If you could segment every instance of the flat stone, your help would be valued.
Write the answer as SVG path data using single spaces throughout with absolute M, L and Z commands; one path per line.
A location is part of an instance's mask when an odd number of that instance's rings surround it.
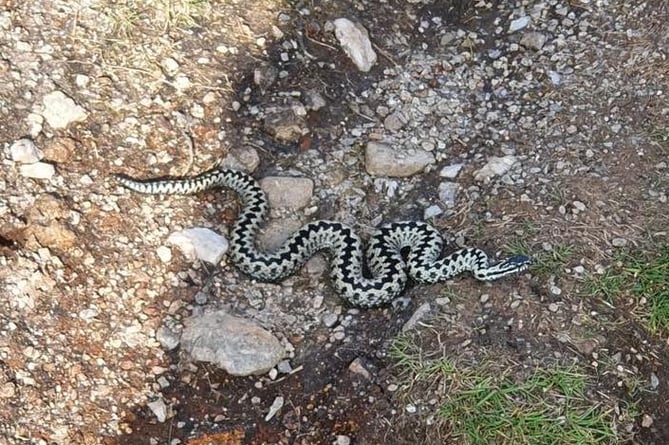
M 39 149 L 31 139 L 23 138 L 15 141 L 9 148 L 10 156 L 13 161 L 24 164 L 30 164 L 38 162 L 44 157 L 44 153 Z
M 167 242 L 177 247 L 191 261 L 197 259 L 212 264 L 218 264 L 228 249 L 229 245 L 226 238 L 207 228 L 195 227 L 172 233 L 168 238 Z
M 348 367 L 350 371 L 363 377 L 368 380 L 371 380 L 371 375 L 365 364 L 364 360 L 359 357 L 351 362 Z
M 385 117 L 384 122 L 384 128 L 391 132 L 395 132 L 399 130 L 408 123 L 408 119 L 404 113 L 398 110 L 396 110 Z
M 221 166 L 250 173 L 256 169 L 260 162 L 260 158 L 256 149 L 249 147 L 241 147 L 237 148 L 232 148 L 221 163 Z
M 19 167 L 19 172 L 23 177 L 37 179 L 50 179 L 54 176 L 55 172 L 55 167 L 51 164 L 43 162 L 37 162 L 30 164 L 24 164 Z
M 502 157 L 490 157 L 485 165 L 475 173 L 475 180 L 480 181 L 488 181 L 496 176 L 502 175 L 511 169 L 511 168 L 517 161 L 517 157 L 510 155 Z
M 518 31 L 528 26 L 531 20 L 532 19 L 528 16 L 524 16 L 519 18 L 512 21 L 509 26 L 508 32 L 511 33 Z
M 422 171 L 425 167 L 434 163 L 435 159 L 434 155 L 427 151 L 415 149 L 409 150 L 399 150 L 382 143 L 372 141 L 367 144 L 365 154 L 365 159 L 366 169 L 369 174 L 375 176 L 403 177 L 407 177 Z
M 309 132 L 303 117 L 296 114 L 292 108 L 288 107 L 274 110 L 267 113 L 264 122 L 264 129 L 278 141 L 284 143 L 293 143 L 298 142 L 303 135 Z
M 182 349 L 190 354 L 194 360 L 209 362 L 217 365 L 232 375 L 240 376 L 257 375 L 266 373 L 282 360 L 285 352 L 283 347 L 275 336 L 261 327 L 250 321 L 235 317 L 221 310 L 208 312 L 201 316 L 193 316 L 185 320 L 181 343 Z
M 295 210 L 303 208 L 309 204 L 313 194 L 313 182 L 310 178 L 269 176 L 264 178 L 260 181 L 260 185 L 267 195 L 271 208 L 282 208 Z
M 526 48 L 536 50 L 540 50 L 544 45 L 546 41 L 546 37 L 542 34 L 538 32 L 529 32 L 524 34 L 520 41 L 520 45 L 524 46 Z
M 161 423 L 165 422 L 167 418 L 167 406 L 163 400 L 164 399 L 157 399 L 157 400 L 147 403 L 147 407 L 153 412 L 157 420 Z
M 405 332 L 415 328 L 418 323 L 423 319 L 430 313 L 432 309 L 430 303 L 424 303 L 416 309 L 414 313 L 406 323 L 402 326 L 402 332 Z
M 464 164 L 460 163 L 458 164 L 454 164 L 443 167 L 440 171 L 439 176 L 444 178 L 451 179 L 455 179 L 458 175 L 462 168 L 463 168 Z
M 43 101 L 43 108 L 42 115 L 50 126 L 55 129 L 60 129 L 65 128 L 71 123 L 84 121 L 88 115 L 85 109 L 75 103 L 74 100 L 67 96 L 62 91 L 54 91 L 44 96 Z
M 628 242 L 626 239 L 622 238 L 614 238 L 613 240 L 612 238 L 611 244 L 615 247 L 624 247 L 626 246 Z
M 456 197 L 457 199 L 457 194 L 460 188 L 459 184 L 453 182 L 446 181 L 439 183 L 438 189 L 438 193 L 440 201 L 449 208 L 455 207 Z
M 339 18 L 333 21 L 335 28 L 335 35 L 341 46 L 344 51 L 357 67 L 361 71 L 368 72 L 377 60 L 377 56 L 372 47 L 368 31 L 361 25 L 346 18 Z

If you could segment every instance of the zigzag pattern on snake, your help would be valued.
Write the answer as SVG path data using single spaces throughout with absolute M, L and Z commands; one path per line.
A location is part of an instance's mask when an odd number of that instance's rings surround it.
M 242 172 L 223 168 L 215 168 L 191 178 L 151 180 L 136 180 L 123 175 L 115 176 L 121 185 L 133 191 L 150 194 L 191 194 L 217 187 L 229 188 L 239 194 L 242 208 L 230 234 L 230 253 L 232 262 L 243 272 L 261 281 L 277 281 L 292 274 L 317 252 L 324 251 L 329 255 L 331 267 L 331 282 L 337 293 L 352 305 L 359 307 L 376 307 L 390 302 L 404 290 L 409 277 L 419 283 L 436 283 L 445 281 L 465 271 L 470 271 L 478 281 L 491 281 L 526 270 L 531 263 L 531 259 L 523 255 L 512 256 L 490 266 L 486 253 L 476 248 L 464 248 L 441 258 L 444 241 L 437 230 L 425 222 L 415 221 L 390 223 L 379 227 L 370 240 L 363 256 L 363 243 L 352 228 L 338 222 L 322 220 L 309 223 L 296 232 L 275 252 L 260 252 L 255 245 L 256 234 L 268 211 L 268 203 L 264 192 L 254 178 Z

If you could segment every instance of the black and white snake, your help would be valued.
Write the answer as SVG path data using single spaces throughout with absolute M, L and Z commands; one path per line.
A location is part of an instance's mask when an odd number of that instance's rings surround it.
M 215 168 L 191 178 L 158 180 L 135 180 L 123 175 L 116 175 L 117 180 L 125 187 L 137 192 L 152 194 L 190 194 L 217 187 L 226 187 L 240 194 L 242 209 L 231 231 L 230 248 L 232 261 L 243 272 L 261 281 L 276 281 L 291 275 L 318 251 L 328 251 L 331 262 L 331 281 L 336 291 L 352 305 L 360 307 L 374 307 L 390 302 L 402 292 L 409 277 L 419 283 L 432 283 L 443 282 L 465 271 L 470 271 L 478 280 L 489 281 L 526 270 L 532 262 L 530 258 L 520 255 L 510 257 L 490 266 L 487 255 L 480 249 L 466 247 L 440 259 L 444 242 L 438 231 L 426 223 L 417 221 L 392 223 L 381 226 L 370 239 L 367 249 L 365 266 L 362 241 L 352 228 L 337 222 L 322 220 L 309 223 L 293 234 L 276 252 L 268 253 L 257 250 L 255 243 L 256 234 L 268 211 L 268 203 L 264 192 L 254 178 L 242 172 L 223 168 Z

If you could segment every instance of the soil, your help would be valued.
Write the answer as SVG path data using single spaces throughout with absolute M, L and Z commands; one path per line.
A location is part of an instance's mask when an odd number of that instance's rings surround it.
M 437 225 L 492 253 L 507 247 L 506 240 L 522 237 L 536 251 L 545 243 L 575 246 L 575 252 L 557 273 L 525 275 L 482 288 L 467 278 L 444 286 L 411 286 L 409 306 L 365 310 L 340 306 L 324 278 L 310 279 L 303 272 L 294 280 L 295 293 L 279 304 L 281 320 L 268 323 L 294 345 L 293 372 L 277 376 L 234 377 L 207 363 L 191 363 L 180 351 L 164 352 L 153 334 L 167 316 L 187 317 L 209 272 L 177 256 L 166 265 L 154 253 L 174 228 L 192 225 L 229 226 L 237 211 L 231 194 L 205 193 L 195 199 L 152 199 L 121 192 L 110 178 L 120 172 L 139 177 L 191 174 L 207 167 L 239 147 L 256 147 L 261 159 L 255 177 L 299 169 L 303 159 L 327 159 L 351 130 L 383 119 L 367 116 L 359 100 L 389 70 L 401 70 L 414 52 L 439 47 L 443 32 L 419 29 L 421 22 L 438 17 L 450 27 L 471 32 L 494 28 L 501 13 L 467 1 L 385 1 L 273 2 L 268 0 L 211 2 L 212 10 L 148 17 L 141 2 L 0 2 L 6 36 L 0 36 L 0 91 L 0 140 L 5 148 L 29 134 L 58 171 L 52 181 L 23 179 L 8 155 L 3 159 L 0 198 L 0 285 L 26 282 L 26 299 L 4 298 L 0 306 L 0 434 L 12 443 L 103 444 L 343 444 L 393 444 L 430 443 L 431 430 L 420 417 L 409 415 L 391 388 L 398 378 L 387 347 L 418 307 L 439 297 L 451 298 L 428 324 L 449 338 L 440 346 L 458 358 L 493 353 L 529 368 L 552 358 L 573 359 L 591 367 L 599 393 L 618 398 L 615 403 L 638 402 L 639 415 L 625 425 L 629 444 L 669 444 L 669 351 L 664 333 L 648 334 L 638 301 L 622 297 L 614 303 L 583 297 L 575 268 L 616 264 L 611 239 L 624 238 L 632 249 L 643 250 L 667 243 L 666 201 L 659 199 L 667 191 L 666 145 L 650 135 L 657 129 L 667 129 L 668 7 L 662 0 L 645 2 L 642 13 L 620 1 L 612 1 L 609 27 L 597 22 L 596 32 L 610 47 L 596 47 L 575 65 L 602 66 L 587 72 L 592 82 L 604 84 L 609 76 L 643 88 L 658 84 L 662 94 L 632 98 L 626 90 L 586 109 L 588 91 L 559 90 L 566 113 L 562 124 L 594 129 L 561 152 L 537 145 L 518 129 L 509 136 L 529 167 L 569 163 L 577 173 L 554 177 L 550 183 L 480 185 L 474 178 L 477 163 L 467 164 L 458 182 L 471 199 Z M 328 105 L 304 119 L 309 132 L 292 141 L 278 141 L 250 109 L 283 105 L 288 91 L 320 90 Z M 326 23 L 341 15 L 356 19 L 367 28 L 380 58 L 370 73 L 360 73 L 341 50 Z M 413 190 L 391 204 L 381 201 L 360 212 L 365 226 L 380 212 L 385 220 L 419 217 L 441 179 L 434 171 L 418 174 Z M 47 126 L 31 136 L 31 122 L 43 95 L 55 89 L 63 91 L 88 111 L 87 119 L 61 130 Z M 218 280 L 216 296 L 239 312 L 253 312 L 241 296 L 258 289 L 262 296 L 274 293 L 273 287 L 261 287 L 226 265 L 221 270 L 239 289 Z M 319 291 L 326 296 L 326 307 L 352 317 L 344 341 L 331 341 L 333 329 L 318 323 L 306 299 Z M 267 63 L 287 72 L 264 90 L 254 84 L 254 70 Z M 603 362 L 621 352 L 624 370 L 643 381 L 643 390 L 627 389 L 625 378 Z M 465 145 L 452 145 L 453 160 L 467 157 L 470 146 L 491 145 L 486 129 Z M 177 76 L 165 74 L 160 60 L 173 58 L 192 85 L 180 92 Z M 159 392 L 169 408 L 168 420 L 160 423 L 145 402 Z M 602 129 L 612 106 L 625 128 L 613 141 Z M 639 65 L 618 70 L 620 50 L 631 44 Z M 337 216 L 339 201 L 321 202 L 318 217 Z M 643 35 L 630 39 L 616 22 L 623 16 Z M 264 420 L 270 404 L 281 395 L 284 407 L 271 420 Z M 286 51 L 324 63 L 281 62 Z M 563 2 L 581 14 L 595 8 L 592 2 Z M 297 328 L 283 321 L 291 312 L 306 326 Z M 644 59 L 644 51 L 660 51 L 665 60 Z M 79 316 L 85 307 L 98 313 L 91 321 Z M 55 231 L 50 238 L 35 232 L 37 225 Z M 649 375 L 655 374 L 660 385 L 647 391 Z M 652 415 L 652 427 L 641 427 L 643 413 Z M 351 178 L 364 176 L 364 167 L 354 166 Z M 489 294 L 489 306 L 476 301 L 482 293 Z M 518 200 L 523 192 L 542 202 Z M 594 351 L 583 346 L 585 340 L 595 339 Z M 550 302 L 560 305 L 557 314 L 548 309 Z M 351 156 L 363 163 L 360 149 Z M 492 147 L 485 155 L 502 155 Z M 559 340 L 568 330 L 571 341 Z

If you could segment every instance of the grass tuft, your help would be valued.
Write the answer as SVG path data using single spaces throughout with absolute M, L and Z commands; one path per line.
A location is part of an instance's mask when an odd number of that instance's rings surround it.
M 574 253 L 575 249 L 572 245 L 566 244 L 555 244 L 550 251 L 542 251 L 539 253 L 533 252 L 529 245 L 522 239 L 517 239 L 510 242 L 506 245 L 506 249 L 512 254 L 530 256 L 535 260 L 531 270 L 540 275 L 559 275 L 569 262 Z
M 525 370 L 511 367 L 501 370 L 498 364 L 484 364 L 475 368 L 459 366 L 452 360 L 440 354 L 431 358 L 407 336 L 400 336 L 391 346 L 390 354 L 395 361 L 406 388 L 411 388 L 411 393 L 415 394 L 417 390 L 414 386 L 420 383 L 430 388 L 445 387 L 437 415 L 448 428 L 448 436 L 456 443 L 467 445 L 487 445 L 493 443 L 501 445 L 559 445 L 611 444 L 622 443 L 616 429 L 614 413 L 586 397 L 586 388 L 590 383 L 590 378 L 573 366 L 554 366 L 548 369 L 539 369 L 528 374 Z M 514 375 L 515 371 L 524 376 Z
M 640 303 L 645 303 L 645 309 L 648 327 L 651 332 L 669 332 L 669 246 L 663 246 L 656 255 L 650 255 L 641 253 L 624 255 L 616 266 L 610 267 L 602 276 L 589 275 L 584 282 L 583 291 L 587 296 L 600 296 L 612 303 L 621 298 L 630 295 L 634 296 Z

